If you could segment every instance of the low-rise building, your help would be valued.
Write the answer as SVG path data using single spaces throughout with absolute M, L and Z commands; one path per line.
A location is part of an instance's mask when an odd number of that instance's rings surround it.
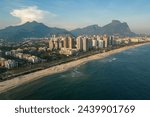
M 32 63 L 38 63 L 39 62 L 39 58 L 35 56 L 30 56 L 29 58 L 28 56 L 28 61 Z
M 6 51 L 5 54 L 7 56 L 11 56 L 12 54 L 12 52 L 10 51 Z
M 18 67 L 18 62 L 17 62 L 14 60 L 6 60 L 5 63 L 5 67 L 9 69 L 13 68 Z
M 5 59 L 0 57 L 0 67 L 4 67 L 5 66 L 5 62 L 6 60 Z
M 1 49 L 0 52 L 0 57 L 2 55 L 3 51 Z
M 46 52 L 47 50 L 47 48 L 45 47 L 39 47 L 38 50 L 40 52 Z
M 139 42 L 139 38 L 130 38 L 130 42 L 133 43 L 138 43 Z
M 77 51 L 77 49 L 64 48 L 60 48 L 62 49 L 58 52 L 61 54 L 69 56 L 70 55 L 74 55 Z
M 14 57 L 20 58 L 18 59 L 23 59 L 23 53 L 18 53 L 14 55 L 16 56 Z

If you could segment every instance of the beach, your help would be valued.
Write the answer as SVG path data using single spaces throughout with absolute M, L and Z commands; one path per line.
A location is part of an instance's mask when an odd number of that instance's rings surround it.
M 124 47 L 117 49 L 113 50 L 103 53 L 96 54 L 88 57 L 77 60 L 70 62 L 55 66 L 42 70 L 35 72 L 25 75 L 19 76 L 15 78 L 1 82 L 0 83 L 0 93 L 5 92 L 11 89 L 26 83 L 28 83 L 32 81 L 37 80 L 44 77 L 45 76 L 51 75 L 54 74 L 66 71 L 70 69 L 83 64 L 89 61 L 100 59 L 104 58 L 111 55 L 124 51 L 128 49 L 138 47 L 143 45 L 150 44 L 150 43 L 144 43 L 140 44 L 134 45 Z

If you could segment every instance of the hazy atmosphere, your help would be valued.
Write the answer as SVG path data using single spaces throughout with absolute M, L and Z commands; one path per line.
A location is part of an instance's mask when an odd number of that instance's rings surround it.
M 122 22 L 127 22 L 129 25 L 132 31 L 136 33 L 150 33 L 150 27 L 149 29 L 150 21 L 150 13 L 149 15 L 150 1 L 148 0 L 106 0 L 54 0 L 56 1 L 48 0 L 44 1 L 38 0 L 1 0 L 0 3 L 0 29 L 4 28 L 11 25 L 17 25 L 22 24 L 28 21 L 33 21 L 33 20 L 44 23 L 45 24 L 51 27 L 57 27 L 64 28 L 70 30 L 81 27 L 84 27 L 93 24 L 98 24 L 99 26 L 103 26 L 107 24 L 112 20 L 114 19 L 119 20 Z

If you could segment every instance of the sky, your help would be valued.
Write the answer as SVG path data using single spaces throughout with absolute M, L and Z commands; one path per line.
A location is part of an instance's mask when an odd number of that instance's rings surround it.
M 8 26 L 20 25 L 28 21 L 36 21 L 41 22 L 49 26 L 50 27 L 55 27 L 64 28 L 70 30 L 77 28 L 80 28 L 85 27 L 89 25 L 98 24 L 99 26 L 103 26 L 109 23 L 113 20 L 119 20 L 122 22 L 127 22 L 130 28 L 133 32 L 140 33 L 145 33 L 150 34 L 150 0 L 0 0 L 0 29 L 2 29 Z

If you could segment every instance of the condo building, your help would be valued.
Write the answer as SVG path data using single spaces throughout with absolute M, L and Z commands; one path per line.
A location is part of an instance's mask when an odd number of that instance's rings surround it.
M 89 47 L 88 46 L 88 40 L 85 36 L 83 39 L 83 50 L 84 52 L 88 51 Z
M 83 50 L 83 43 L 82 36 L 78 36 L 80 37 L 77 37 L 76 42 L 76 46 L 77 50 Z
M 108 36 L 106 35 L 103 36 L 104 44 L 104 48 L 107 48 L 108 46 Z

